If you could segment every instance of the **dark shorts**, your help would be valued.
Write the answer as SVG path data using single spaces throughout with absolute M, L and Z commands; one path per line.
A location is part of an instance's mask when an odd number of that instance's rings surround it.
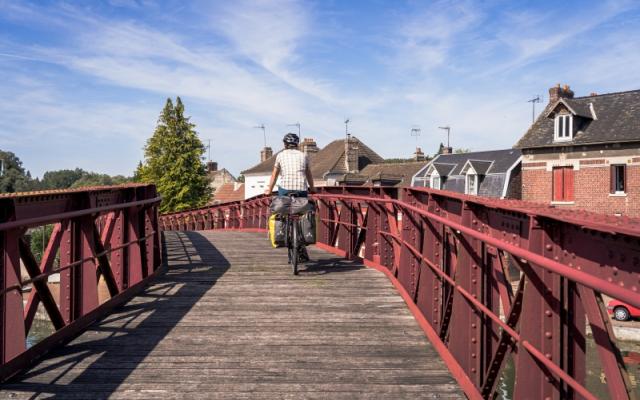
M 288 196 L 288 195 L 293 193 L 297 195 L 299 197 L 308 197 L 308 192 L 306 191 L 289 190 L 278 187 L 278 196 Z

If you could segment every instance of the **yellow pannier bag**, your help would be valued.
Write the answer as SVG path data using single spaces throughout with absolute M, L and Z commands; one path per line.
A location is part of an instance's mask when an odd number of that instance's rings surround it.
M 276 218 L 276 214 L 272 214 L 269 218 L 268 223 L 269 238 L 272 246 L 274 248 L 278 247 L 275 240 L 275 236 Z
M 277 214 L 272 214 L 269 218 L 268 223 L 269 237 L 271 244 L 274 248 L 281 247 L 285 246 L 285 229 L 283 217 Z

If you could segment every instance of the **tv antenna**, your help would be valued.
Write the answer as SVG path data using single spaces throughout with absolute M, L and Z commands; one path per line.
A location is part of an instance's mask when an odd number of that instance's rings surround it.
M 262 129 L 263 133 L 264 145 L 265 149 L 267 147 L 266 136 L 266 132 L 264 124 L 259 125 L 261 126 L 255 126 L 252 128 L 258 129 Z
M 211 144 L 212 140 L 211 139 L 207 139 L 208 143 L 208 145 L 204 148 L 208 150 L 208 160 L 210 163 L 211 159 Z
M 298 122 L 297 122 L 293 124 L 287 124 L 287 126 L 296 126 L 298 129 L 298 137 L 300 137 L 301 128 L 301 124 Z
M 416 146 L 418 143 L 418 137 L 419 137 L 421 133 L 421 129 L 417 126 L 414 126 L 411 130 L 411 136 L 416 138 Z
M 541 103 L 542 99 L 540 95 L 536 95 L 536 97 L 526 101 L 532 103 L 532 125 L 535 121 L 535 104 L 537 103 Z
M 446 130 L 447 132 L 447 147 L 450 147 L 450 126 L 446 126 L 442 127 L 438 127 L 439 129 Z
M 345 135 L 348 136 L 349 136 L 348 129 L 348 125 L 350 121 L 350 119 L 349 118 L 345 118 L 345 122 L 344 120 L 345 126 Z

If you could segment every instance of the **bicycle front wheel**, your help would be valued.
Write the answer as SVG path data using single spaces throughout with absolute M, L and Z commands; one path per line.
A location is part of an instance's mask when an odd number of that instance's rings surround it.
M 294 275 L 298 275 L 299 248 L 298 243 L 299 241 L 297 225 L 297 221 L 292 221 L 292 230 L 291 241 L 290 246 L 291 244 L 291 250 L 290 252 L 291 256 L 291 260 L 292 270 Z

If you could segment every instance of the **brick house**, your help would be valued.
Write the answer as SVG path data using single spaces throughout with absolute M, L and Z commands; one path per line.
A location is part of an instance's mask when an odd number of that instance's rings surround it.
M 543 112 L 515 146 L 523 151 L 522 182 L 523 200 L 540 202 L 563 208 L 579 208 L 601 213 L 640 217 L 640 90 L 576 97 L 569 87 L 559 85 L 550 89 L 550 101 Z
M 521 152 L 516 149 L 507 149 L 453 154 L 440 154 L 414 174 L 412 181 L 412 186 L 419 186 L 485 197 L 521 199 Z

